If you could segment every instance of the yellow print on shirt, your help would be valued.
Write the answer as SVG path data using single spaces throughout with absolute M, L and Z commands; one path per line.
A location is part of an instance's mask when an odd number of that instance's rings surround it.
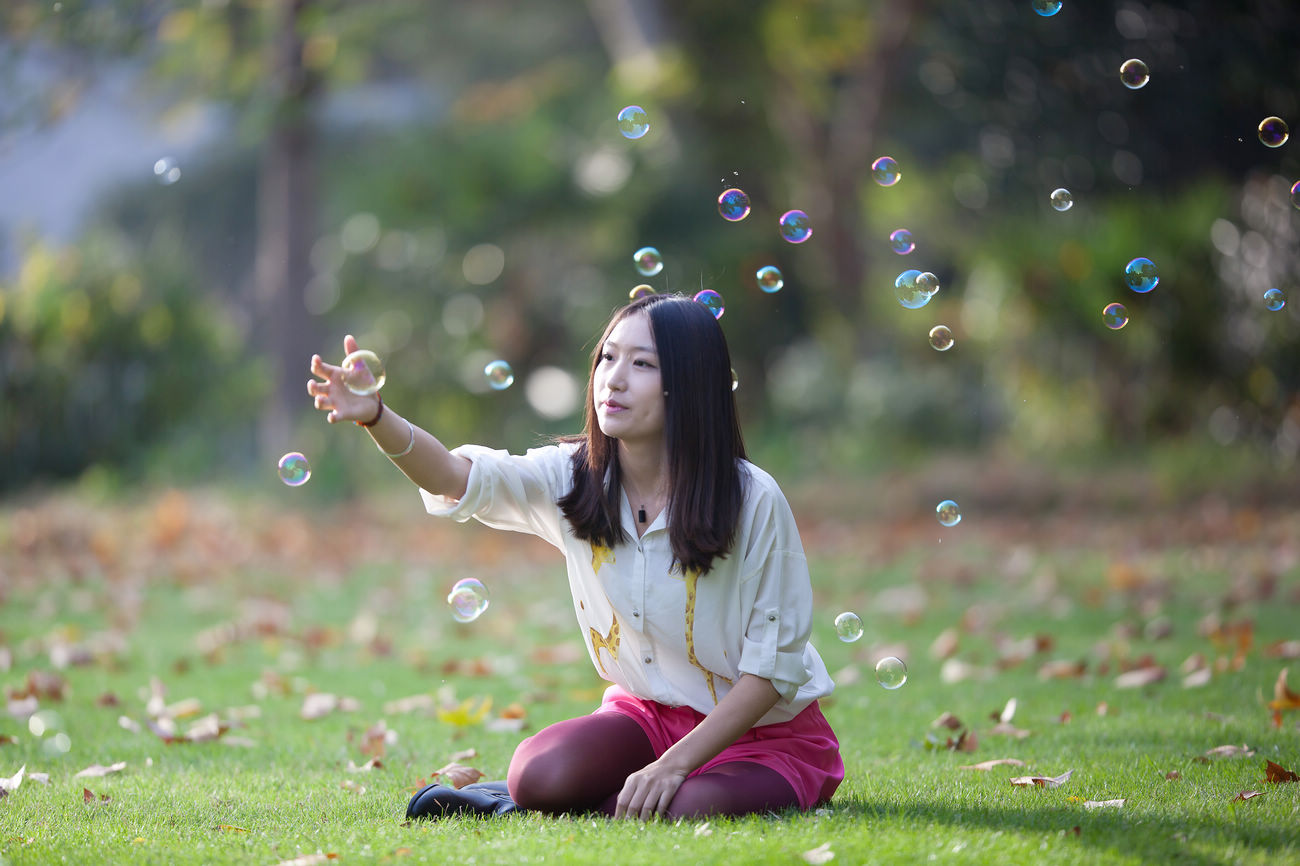
M 618 658 L 620 640 L 619 631 L 619 624 L 616 614 L 612 614 L 612 626 L 606 635 L 602 635 L 594 628 L 589 627 L 589 635 L 593 653 L 602 674 L 607 674 L 600 658 L 600 649 L 605 649 L 609 654 L 612 661 L 617 662 Z
M 615 564 L 615 557 L 613 549 L 604 545 L 592 544 L 592 566 L 593 572 L 598 574 L 602 565 L 606 563 Z
M 685 573 L 686 594 L 685 623 L 685 633 L 687 654 L 689 662 L 703 672 L 709 690 L 714 703 L 718 702 L 715 684 L 715 678 L 721 680 L 729 685 L 733 684 L 731 679 L 706 669 L 696 655 L 693 635 L 697 590 L 697 583 L 700 576 L 698 571 L 692 570 Z

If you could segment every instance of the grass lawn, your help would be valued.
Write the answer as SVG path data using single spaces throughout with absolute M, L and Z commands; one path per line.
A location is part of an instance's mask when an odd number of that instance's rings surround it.
M 532 539 L 420 519 L 414 498 L 311 511 L 223 496 L 176 492 L 145 501 L 112 505 L 53 497 L 0 508 L 0 672 L 10 711 L 0 714 L 0 776 L 10 790 L 0 801 L 0 863 L 546 862 L 607 864 L 832 862 L 1279 863 L 1300 861 L 1300 783 L 1265 781 L 1266 760 L 1300 771 L 1300 709 L 1274 715 L 1267 706 L 1282 670 L 1300 687 L 1300 513 L 1267 513 L 1205 501 L 1175 514 L 998 516 L 971 515 L 950 530 L 929 519 L 849 521 L 794 497 L 819 596 L 814 640 L 840 685 L 825 710 L 840 736 L 849 775 L 830 806 L 812 813 L 648 825 L 587 816 L 405 823 L 410 792 L 453 760 L 502 779 L 515 743 L 529 731 L 595 707 L 602 687 L 581 649 L 558 556 Z M 456 578 L 481 578 L 493 593 L 490 609 L 472 625 L 454 623 L 442 598 Z M 906 659 L 910 679 L 894 692 L 876 684 L 873 663 L 887 654 Z M 854 644 L 838 640 L 832 622 L 845 609 L 861 615 L 866 635 Z M 1013 786 L 1015 776 L 1061 777 L 1059 787 Z M 1021 761 L 983 770 L 962 768 L 997 758 Z M 104 775 L 77 775 L 88 768 L 119 766 Z

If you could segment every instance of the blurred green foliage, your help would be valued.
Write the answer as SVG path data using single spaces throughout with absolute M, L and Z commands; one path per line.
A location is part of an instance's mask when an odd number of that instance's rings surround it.
M 322 90 L 295 103 L 268 85 L 264 58 L 278 1 L 65 3 L 57 17 L 42 3 L 19 0 L 4 12 L 9 53 L 37 44 L 143 61 L 142 85 L 178 104 L 214 101 L 233 111 L 229 136 L 166 190 L 144 179 L 104 201 L 85 241 L 66 251 L 33 242 L 17 278 L 0 281 L 4 489 L 102 464 L 192 463 L 206 471 L 264 470 L 248 421 L 271 395 L 269 346 L 258 344 L 252 289 L 259 148 L 278 113 L 293 105 L 317 113 L 318 210 L 303 324 L 335 362 L 348 332 L 388 360 L 387 400 L 452 444 L 468 440 L 517 449 L 579 424 L 578 409 L 546 415 L 529 396 L 529 376 L 548 366 L 583 376 L 592 339 L 632 286 L 723 293 L 743 415 L 756 449 L 812 471 L 840 463 L 869 470 L 938 450 L 1008 449 L 1047 459 L 1112 453 L 1192 436 L 1292 466 L 1300 450 L 1300 214 L 1286 198 L 1300 165 L 1293 146 L 1269 151 L 1251 136 L 1266 113 L 1300 120 L 1300 72 L 1284 49 L 1300 38 L 1300 11 L 1288 3 L 1069 3 L 1056 18 L 1034 16 L 1026 0 L 974 3 L 645 0 L 623 4 L 298 1 L 304 61 Z M 318 476 L 334 491 L 353 483 L 353 471 L 326 464 L 361 451 L 323 429 L 304 392 L 300 436 L 319 453 Z M 903 310 L 893 297 L 893 277 L 909 266 L 936 272 L 944 288 L 923 311 Z M 1141 254 L 1158 263 L 1162 284 L 1148 296 L 1123 288 L 1123 264 Z M 814 239 L 797 247 L 776 237 L 776 216 L 795 206 L 812 215 Z M 652 133 L 638 142 L 619 137 L 613 116 L 630 101 L 650 111 Z M 717 217 L 715 196 L 733 184 L 749 192 L 755 211 L 735 225 Z M 368 86 L 408 105 L 400 122 L 367 122 Z M 1153 80 L 1140 92 L 1121 87 L 1116 70 L 1126 55 L 1146 58 Z M 519 380 L 507 392 L 489 392 L 480 371 L 495 356 L 512 362 Z M 649 243 L 665 253 L 665 272 L 645 281 L 631 268 L 631 251 Z M 904 166 L 898 187 L 878 187 L 864 168 L 885 152 Z M 1126 304 L 1132 321 L 1121 331 L 1106 330 L 1099 311 L 1111 300 Z M 783 269 L 785 289 L 761 294 L 752 275 L 765 263 Z M 953 327 L 957 346 L 939 355 L 925 341 L 937 321 Z M 896 257 L 885 240 L 899 226 L 917 236 L 916 253 Z M 1261 306 L 1267 284 L 1288 289 L 1293 302 L 1276 314 Z M 1075 191 L 1073 210 L 1053 212 L 1047 194 L 1058 185 Z

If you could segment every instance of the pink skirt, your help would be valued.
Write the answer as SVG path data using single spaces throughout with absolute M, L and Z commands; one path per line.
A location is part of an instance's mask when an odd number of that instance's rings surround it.
M 755 763 L 775 770 L 792 786 L 803 810 L 827 803 L 844 778 L 844 768 L 835 734 L 815 701 L 788 722 L 753 727 L 715 757 L 690 774 L 696 775 L 721 764 L 736 762 Z M 601 705 L 595 712 L 614 712 L 629 717 L 639 724 L 647 736 L 657 757 L 692 730 L 706 717 L 688 706 L 672 707 L 636 697 L 614 684 L 605 690 Z

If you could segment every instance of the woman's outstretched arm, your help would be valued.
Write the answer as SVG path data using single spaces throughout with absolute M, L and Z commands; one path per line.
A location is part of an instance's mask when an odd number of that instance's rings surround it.
M 408 478 L 424 490 L 454 499 L 460 499 L 466 491 L 471 462 L 450 452 L 437 438 L 411 423 L 381 403 L 377 395 L 357 395 L 344 385 L 342 367 L 326 363 L 318 354 L 311 358 L 311 373 L 319 378 L 308 380 L 307 392 L 314 397 L 316 409 L 328 412 L 326 421 L 333 423 L 344 421 L 369 422 L 378 415 L 378 421 L 366 428 L 377 445 Z M 350 354 L 359 348 L 352 334 L 344 339 L 344 354 Z

